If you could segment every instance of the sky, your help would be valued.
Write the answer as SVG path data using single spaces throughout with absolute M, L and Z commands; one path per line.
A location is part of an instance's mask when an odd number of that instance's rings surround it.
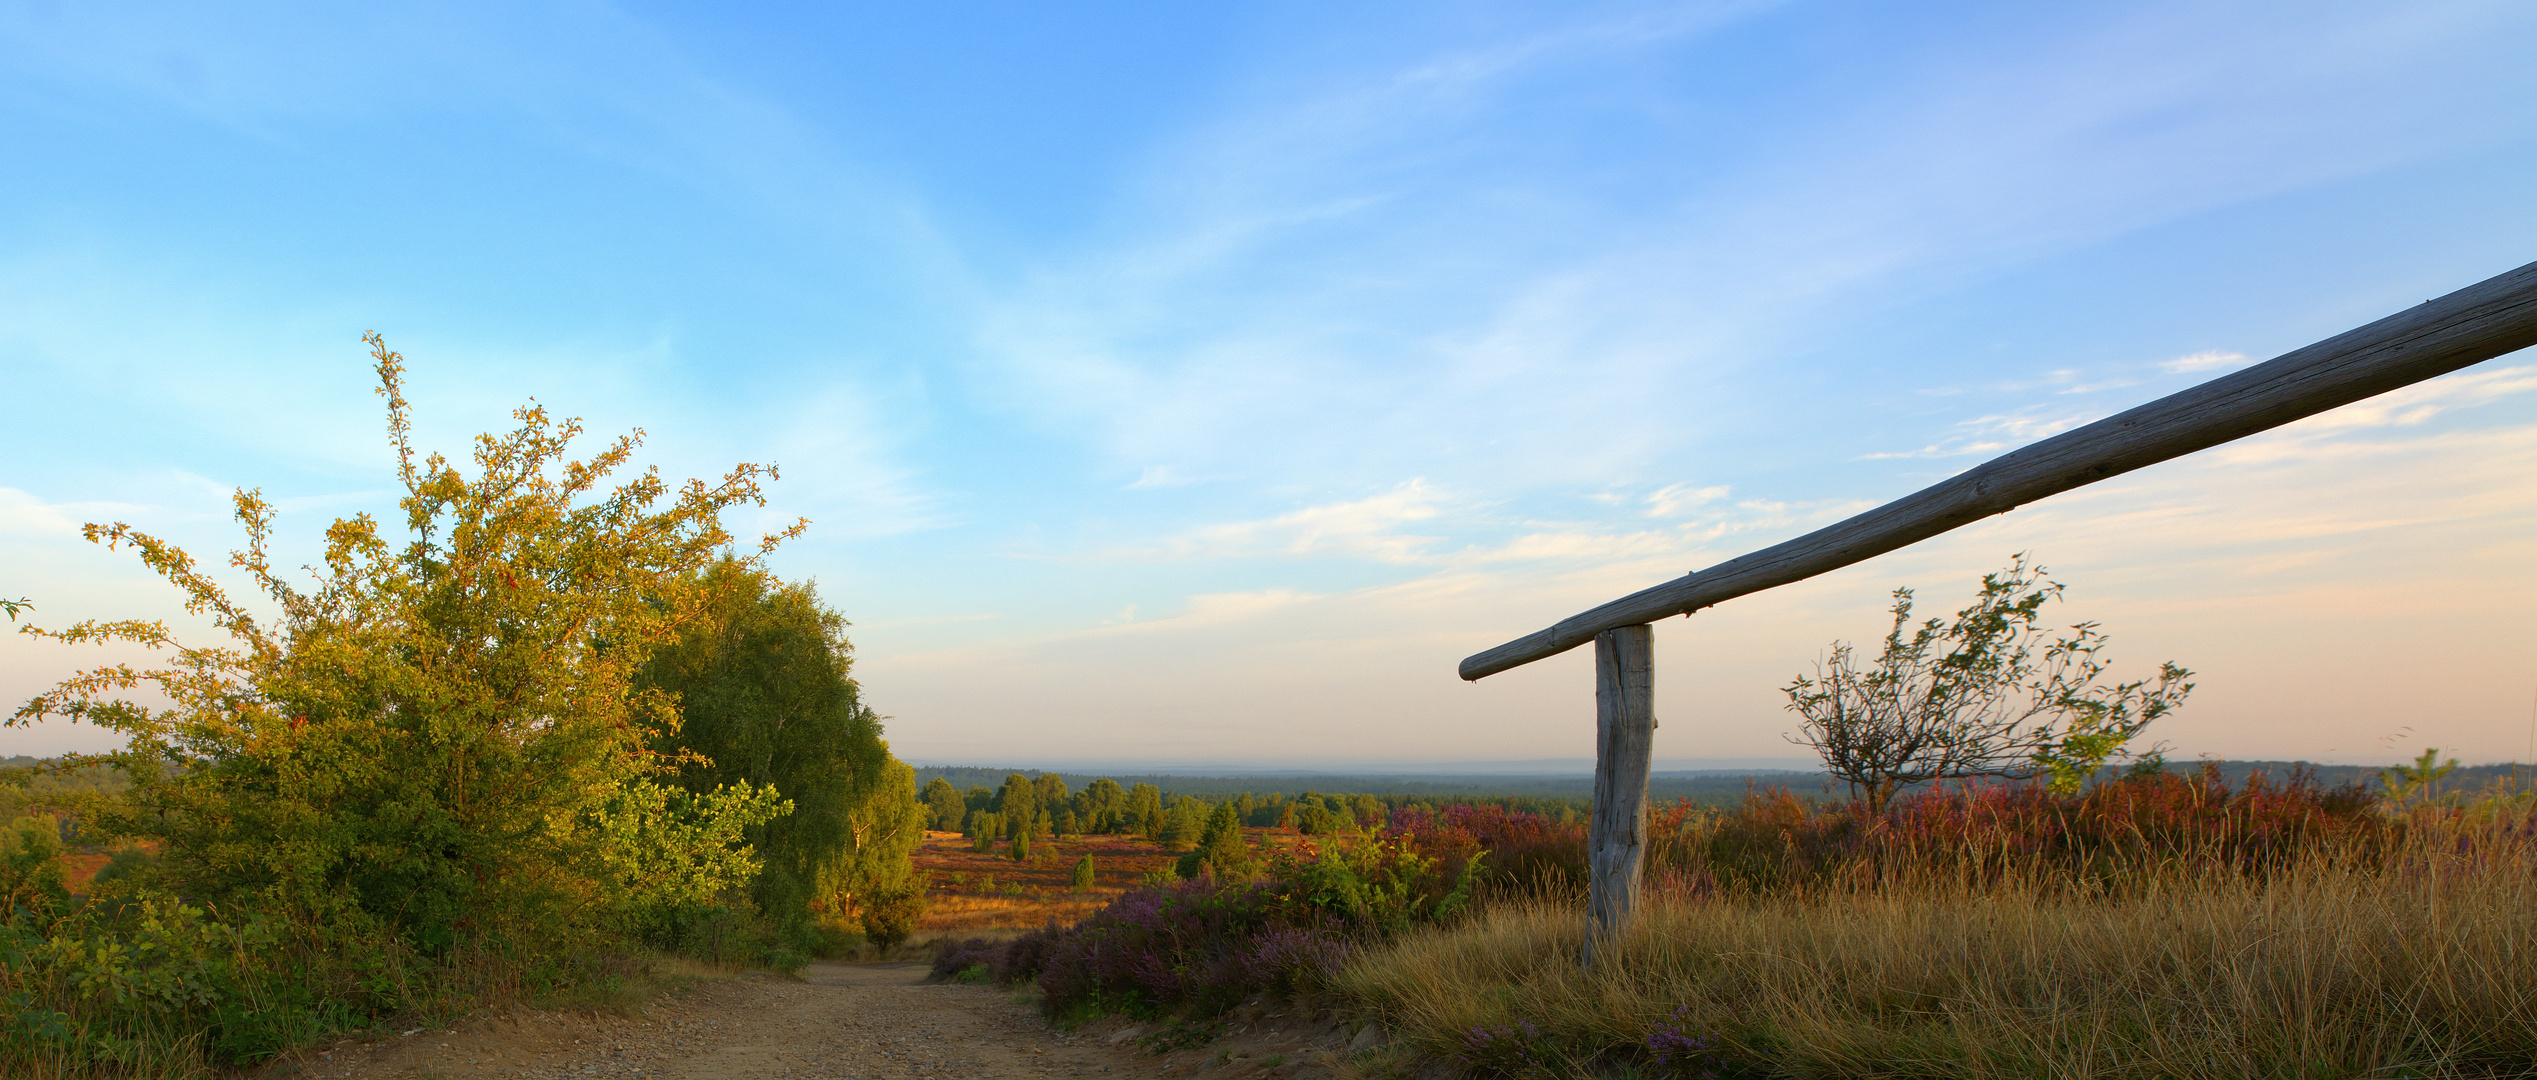
M 783 475 L 745 531 L 813 520 L 772 562 L 850 619 L 858 680 L 910 761 L 1014 766 L 1493 767 L 1591 758 L 1591 650 L 1464 684 L 1459 659 L 1604 601 L 1817 528 L 2033 442 L 2537 259 L 2537 7 L 2505 0 L 2356 3 L 788 4 L 227 5 L 0 1 L 0 595 L 34 602 L 19 626 L 150 616 L 205 634 L 133 557 L 81 541 L 81 522 L 128 521 L 214 564 L 241 540 L 228 495 L 259 487 L 281 507 L 282 560 L 309 561 L 329 520 L 394 506 L 393 461 L 361 334 L 376 330 L 407 358 L 418 444 L 457 451 L 531 398 L 604 438 L 641 427 L 644 460 L 679 478 L 771 461 Z M 2537 357 L 2523 353 L 2065 495 L 1862 564 L 1657 626 L 1658 765 L 1802 764 L 1782 689 L 1838 640 L 1875 640 L 1898 585 L 1941 614 L 2021 551 L 2069 586 L 2054 618 L 2101 623 L 2123 678 L 2171 660 L 2196 671 L 2193 697 L 2151 731 L 2171 755 L 2382 763 L 2434 745 L 2471 763 L 2537 759 Z M 2 635 L 0 697 L 18 703 L 103 653 Z M 0 729 L 0 755 L 101 747 L 94 728 Z

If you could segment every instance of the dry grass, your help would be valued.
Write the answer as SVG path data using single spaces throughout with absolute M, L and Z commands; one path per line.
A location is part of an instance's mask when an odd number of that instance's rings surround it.
M 1070 924 L 1088 916 L 1110 901 L 1116 890 L 1106 894 L 1078 894 L 1053 898 L 1040 896 L 1018 897 L 937 894 L 930 897 L 928 908 L 918 922 L 917 932 L 927 934 L 966 931 L 1036 929 L 1053 920 Z
M 1584 974 L 1576 961 L 1586 922 L 1573 906 L 1504 906 L 1460 928 L 1407 937 L 1361 956 L 1337 980 L 1340 992 L 1378 1011 L 1399 1033 L 1435 1053 L 1454 1054 L 1474 1027 L 1530 1021 L 1540 1032 L 1533 1055 L 1543 1073 L 1591 1074 L 1632 1059 L 1659 1022 L 1711 1036 L 1759 1075 L 1861 1077 L 2268 1077 L 2537 1075 L 2537 822 L 2521 812 L 2416 830 L 2394 865 L 2371 869 L 2351 851 L 2319 848 L 2262 880 L 2209 865 L 2171 862 L 2133 876 L 2120 897 L 2074 889 L 2048 873 L 2018 874 L 1984 889 L 1936 879 L 1788 896 L 1657 900 L 1617 946 L 1617 962 Z
M 1145 875 L 1171 867 L 1179 855 L 1139 836 L 1097 835 L 1038 842 L 1028 862 L 1014 862 L 1009 856 L 1009 845 L 1000 843 L 991 852 L 974 852 L 958 834 L 934 832 L 914 855 L 915 866 L 929 876 L 928 907 L 916 927 L 918 934 L 1037 929 L 1053 920 L 1070 924 L 1088 916 L 1137 885 Z M 1095 885 L 1091 890 L 1074 891 L 1071 877 L 1077 861 L 1088 854 L 1095 860 Z M 1292 846 L 1297 839 L 1292 829 L 1245 829 L 1271 846 Z

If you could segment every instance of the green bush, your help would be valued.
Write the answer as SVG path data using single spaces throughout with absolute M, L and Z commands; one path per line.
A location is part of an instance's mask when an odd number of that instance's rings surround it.
M 866 896 L 862 902 L 862 922 L 866 939 L 884 951 L 895 947 L 909 937 L 926 906 L 925 884 L 920 880 Z
M 120 523 L 87 525 L 89 541 L 132 551 L 227 637 L 214 645 L 177 641 L 164 623 L 140 619 L 26 631 L 61 644 L 117 644 L 156 652 L 155 664 L 78 673 L 15 712 L 7 727 L 65 718 L 121 735 L 127 749 L 46 764 L 52 778 L 112 777 L 115 782 L 41 789 L 12 774 L 11 810 L 36 797 L 69 813 L 89 843 L 155 841 L 156 859 L 130 846 L 116 854 L 84 905 L 62 888 L 59 819 L 31 816 L 1 828 L 0 1075 L 197 1072 L 201 1062 L 251 1063 L 330 1031 L 392 1013 L 445 1017 L 512 994 L 626 983 L 625 950 L 641 940 L 723 962 L 796 966 L 829 942 L 804 900 L 904 882 L 921 815 L 910 770 L 887 755 L 875 718 L 855 698 L 836 617 L 735 550 L 723 511 L 758 503 L 770 469 L 742 464 L 715 483 L 620 475 L 641 440 L 631 435 L 579 459 L 566 453 L 583 428 L 529 405 L 512 431 L 475 440 L 472 470 L 413 448 L 401 357 L 370 336 L 398 472 L 402 535 L 366 514 L 331 523 L 310 584 L 271 564 L 276 509 L 252 489 L 234 496 L 247 544 L 229 560 L 262 595 L 238 601 L 181 549 Z M 787 732 L 767 723 L 751 697 L 821 713 Z

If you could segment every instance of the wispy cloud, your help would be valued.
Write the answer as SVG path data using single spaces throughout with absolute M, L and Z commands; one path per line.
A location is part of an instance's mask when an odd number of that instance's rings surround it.
M 1687 483 L 1678 483 L 1659 490 L 1646 497 L 1647 515 L 1651 517 L 1674 517 L 1727 497 L 1731 489 L 1725 485 L 1695 487 Z
M 1139 558 L 1242 557 L 1268 555 L 1303 556 L 1341 556 L 1393 563 L 1422 562 L 1438 537 L 1403 533 L 1402 527 L 1436 518 L 1455 502 L 1422 479 L 1409 480 L 1387 492 L 1362 499 L 1306 507 L 1270 518 L 1205 526 L 1168 539 L 1156 546 L 1116 550 L 1112 555 Z
M 991 622 L 1004 618 L 1002 614 L 988 613 L 977 614 L 911 617 L 854 623 L 859 630 L 897 629 L 906 627 Z
M 1182 486 L 1192 482 L 1188 479 L 1181 476 L 1166 466 L 1148 466 L 1138 479 L 1125 486 L 1129 490 L 1147 490 L 1161 488 Z
M 2247 359 L 2244 353 L 2207 350 L 2160 362 L 2160 369 L 2171 374 L 2181 374 L 2215 370 L 2242 365 Z
M 1944 439 L 1915 450 L 1875 452 L 1860 456 L 1867 460 L 1888 459 L 1939 458 L 1998 452 L 2054 435 L 2081 425 L 2093 418 L 2085 414 L 2046 416 L 2029 413 L 1986 416 L 1958 422 Z
M 126 516 L 143 508 L 135 504 L 111 502 L 47 503 L 27 492 L 16 488 L 0 487 L 0 533 L 35 536 L 74 536 L 82 523 Z

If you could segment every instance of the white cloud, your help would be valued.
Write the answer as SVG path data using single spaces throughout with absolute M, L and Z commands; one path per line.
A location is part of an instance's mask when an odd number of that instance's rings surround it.
M 17 488 L 0 487 L 0 535 L 76 537 L 84 524 L 137 519 L 155 509 L 145 504 L 114 501 L 80 501 L 48 503 L 33 494 Z M 164 483 L 171 480 L 178 488 L 201 486 L 209 488 L 207 495 L 225 510 L 232 492 L 186 473 L 171 471 L 154 478 Z
M 1436 537 L 1398 533 L 1399 527 L 1438 517 L 1452 502 L 1421 479 L 1412 479 L 1385 493 L 1359 500 L 1308 507 L 1267 519 L 1207 526 L 1168 540 L 1157 548 L 1119 553 L 1152 557 L 1233 557 L 1277 554 L 1357 557 L 1398 564 L 1427 561 L 1427 549 L 1438 541 Z
M 2241 365 L 2247 358 L 2243 353 L 2208 350 L 2160 362 L 2159 367 L 2164 371 L 2171 374 L 2202 372 Z
M 1653 493 L 1644 500 L 1648 506 L 1647 515 L 1653 517 L 1673 517 L 1727 496 L 1731 489 L 1723 484 L 1695 488 L 1687 483 L 1676 483 Z
M 1187 485 L 1191 481 L 1178 475 L 1167 466 L 1150 466 L 1145 469 L 1137 480 L 1127 485 L 1127 490 L 1143 490 Z
M 76 533 L 78 527 L 70 515 L 63 513 L 65 507 L 45 503 L 25 491 L 14 488 L 0 487 L 0 533 L 31 535 L 70 535 Z
M 2537 389 L 2537 366 L 2519 366 L 2485 370 L 2471 369 L 2395 390 L 2297 422 L 2289 428 L 2307 435 L 2351 429 L 2418 425 L 2448 410 L 2480 405 Z
M 2041 416 L 2030 410 L 2024 413 L 1990 415 L 1956 423 L 1951 434 L 1939 441 L 1916 450 L 1875 452 L 1860 456 L 1865 460 L 1888 459 L 1941 458 L 2002 451 L 2077 427 L 2094 418 L 2083 414 Z

